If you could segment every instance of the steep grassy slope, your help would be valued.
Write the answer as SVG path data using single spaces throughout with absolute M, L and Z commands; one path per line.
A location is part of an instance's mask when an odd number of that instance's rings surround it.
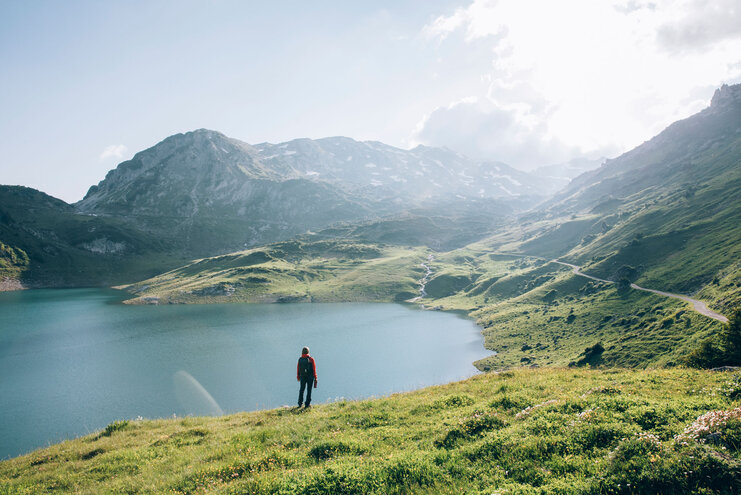
M 520 370 L 512 372 L 480 375 L 461 382 L 373 400 L 324 404 L 303 412 L 287 408 L 213 418 L 120 421 L 102 431 L 0 463 L 0 494 L 9 495 L 44 493 L 105 494 L 109 493 L 254 494 L 458 493 L 629 494 L 681 493 L 732 494 L 741 490 L 741 375 L 687 370 Z
M 146 236 L 113 219 L 77 214 L 72 207 L 62 201 L 30 188 L 11 186 L 0 186 L 0 243 L 5 247 L 0 247 L 0 279 L 12 279 L 27 287 L 50 286 L 101 286 L 136 281 L 182 263 L 187 259 L 160 240 Z
M 537 211 L 522 219 L 524 234 L 520 242 L 506 247 L 517 252 L 548 257 L 558 256 L 583 266 L 586 273 L 615 280 L 624 277 L 642 286 L 689 294 L 698 293 L 709 299 L 716 309 L 727 312 L 738 303 L 738 261 L 741 257 L 741 144 L 741 85 L 718 89 L 710 107 L 687 119 L 673 124 L 653 139 L 593 171 L 581 176 Z
M 706 336 L 718 332 L 719 324 L 693 312 L 688 304 L 627 288 L 628 283 L 701 298 L 717 311 L 728 314 L 741 304 L 741 127 L 741 85 L 719 91 L 709 109 L 672 126 L 642 146 L 581 177 L 541 209 L 522 216 L 517 226 L 455 252 L 439 256 L 432 270 L 443 274 L 468 268 L 478 276 L 468 286 L 451 287 L 448 293 L 435 293 L 430 305 L 470 311 L 484 328 L 487 346 L 500 354 L 478 365 L 495 368 L 524 364 L 591 364 L 636 366 L 676 364 Z M 585 273 L 622 283 L 609 286 L 575 276 L 562 266 L 526 256 L 561 259 L 581 266 Z M 507 267 L 490 267 L 492 253 L 515 253 Z

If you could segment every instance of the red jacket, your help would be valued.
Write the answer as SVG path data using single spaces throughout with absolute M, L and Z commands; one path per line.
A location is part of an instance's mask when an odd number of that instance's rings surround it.
M 313 373 L 314 379 L 314 380 L 318 380 L 317 376 L 315 360 L 308 354 L 302 354 L 301 358 L 302 357 L 307 357 L 309 360 L 310 365 Z M 300 374 L 299 365 L 297 362 L 297 380 L 300 379 Z

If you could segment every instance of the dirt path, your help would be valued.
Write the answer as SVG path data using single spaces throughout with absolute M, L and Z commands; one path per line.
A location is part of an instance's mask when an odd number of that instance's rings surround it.
M 704 302 L 683 295 L 670 293 L 652 289 L 643 288 L 635 284 L 631 284 L 631 288 L 649 292 L 668 297 L 679 299 L 692 304 L 695 311 L 716 320 L 726 323 L 728 322 L 728 318 L 723 315 L 709 309 Z
M 663 296 L 678 299 L 692 304 L 694 310 L 699 313 L 708 317 L 724 323 L 728 322 L 728 318 L 723 315 L 709 309 L 704 302 L 682 295 L 641 287 L 635 284 L 631 283 L 630 287 L 634 289 L 652 293 Z M 552 259 L 550 262 L 570 267 L 575 275 L 581 276 L 590 279 L 610 284 L 615 282 L 603 279 L 586 274 L 580 271 L 579 266 Z
M 425 268 L 426 272 L 423 278 L 419 280 L 420 287 L 419 290 L 420 295 L 414 298 L 408 300 L 407 302 L 418 302 L 427 295 L 425 289 L 427 283 L 432 273 L 432 270 L 428 264 L 434 260 L 434 257 L 431 253 L 427 258 L 427 263 L 421 263 L 420 265 Z

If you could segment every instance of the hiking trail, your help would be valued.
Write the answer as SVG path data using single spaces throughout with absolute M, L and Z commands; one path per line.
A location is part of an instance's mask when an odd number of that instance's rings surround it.
M 653 289 L 644 288 L 631 282 L 630 287 L 634 289 L 652 293 L 663 296 L 677 299 L 691 303 L 695 311 L 703 315 L 724 323 L 728 323 L 728 318 L 721 314 L 713 311 L 707 307 L 706 303 L 680 294 L 676 294 Z M 581 276 L 593 280 L 610 284 L 614 284 L 614 281 L 603 279 L 586 274 L 580 271 L 580 266 L 553 259 L 548 261 L 570 267 L 575 275 Z

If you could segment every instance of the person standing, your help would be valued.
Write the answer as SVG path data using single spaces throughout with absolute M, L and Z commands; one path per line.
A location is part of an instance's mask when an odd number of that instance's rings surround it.
M 300 383 L 300 388 L 298 400 L 298 407 L 300 408 L 304 402 L 304 390 L 306 389 L 306 394 L 305 407 L 309 409 L 311 401 L 312 385 L 313 383 L 313 388 L 317 388 L 318 383 L 315 360 L 310 356 L 308 347 L 303 347 L 301 356 L 298 360 L 297 367 L 297 379 Z

